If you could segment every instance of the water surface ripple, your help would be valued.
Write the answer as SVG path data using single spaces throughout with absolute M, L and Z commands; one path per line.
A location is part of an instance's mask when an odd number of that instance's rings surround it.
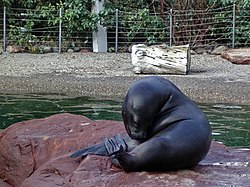
M 54 114 L 67 112 L 75 114 L 84 115 L 94 120 L 100 119 L 104 119 L 121 121 L 121 100 L 117 99 L 111 100 L 86 97 L 73 97 L 73 98 L 63 95 L 58 94 L 50 95 L 37 94 L 17 95 L 12 95 L 2 94 L 0 97 L 0 129 L 3 129 L 14 123 L 30 119 L 47 117 Z M 220 141 L 230 146 L 250 146 L 250 106 L 246 106 L 225 104 L 198 104 L 206 114 L 213 128 L 213 139 Z

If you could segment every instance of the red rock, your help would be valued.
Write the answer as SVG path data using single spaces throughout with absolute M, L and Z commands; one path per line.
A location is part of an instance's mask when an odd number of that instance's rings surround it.
M 81 49 L 79 52 L 83 53 L 87 53 L 92 51 L 89 49 L 83 48 L 85 49 Z
M 106 137 L 111 137 L 117 132 L 124 134 L 125 130 L 121 122 L 102 120 L 94 121 L 82 116 L 67 114 L 59 114 L 44 119 L 32 120 L 15 124 L 8 128 L 0 132 L 0 177 L 5 183 L 0 182 L 0 186 L 10 184 L 14 186 L 31 187 L 35 186 L 40 187 L 46 186 L 47 187 L 62 186 L 66 187 L 89 186 L 183 186 L 228 186 L 232 185 L 239 186 L 248 186 L 250 179 L 250 150 L 243 150 L 227 147 L 214 141 L 206 158 L 196 167 L 190 170 L 184 170 L 169 172 L 140 172 L 126 173 L 112 165 L 109 158 L 93 155 L 88 156 L 84 159 L 78 158 L 75 159 L 69 158 L 69 154 L 78 149 L 101 141 Z
M 7 183 L 3 181 L 2 180 L 1 178 L 0 181 L 0 187 L 13 187 Z
M 11 45 L 7 47 L 6 50 L 7 52 L 12 53 L 17 53 L 24 52 L 25 51 L 24 47 L 15 45 Z
M 7 179 L 8 183 L 15 186 L 21 183 L 26 178 L 32 174 L 36 169 L 49 160 L 60 155 L 71 152 L 85 146 L 92 145 L 96 141 L 100 141 L 106 137 L 99 133 L 105 123 L 115 123 L 113 122 L 105 121 L 104 123 L 99 125 L 100 122 L 96 121 L 94 122 L 84 116 L 80 116 L 68 114 L 59 114 L 43 119 L 37 119 L 15 124 L 0 132 L 0 178 Z M 109 137 L 114 135 L 108 132 L 105 132 Z M 88 130 L 92 132 L 90 136 Z
M 250 48 L 240 48 L 238 49 L 232 49 L 224 51 L 221 53 L 221 57 L 226 59 L 235 64 L 250 64 Z

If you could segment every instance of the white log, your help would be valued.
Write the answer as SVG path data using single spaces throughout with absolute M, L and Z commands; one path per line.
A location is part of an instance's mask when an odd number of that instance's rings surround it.
M 133 46 L 132 47 L 132 63 L 134 67 L 133 71 L 138 74 L 140 73 L 151 74 L 187 74 L 190 69 L 191 60 L 190 53 L 189 45 L 176 46 L 170 47 L 166 45 L 161 45 L 147 46 L 143 44 L 138 44 Z

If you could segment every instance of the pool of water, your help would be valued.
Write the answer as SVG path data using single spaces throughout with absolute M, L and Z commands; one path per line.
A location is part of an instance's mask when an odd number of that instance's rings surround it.
M 121 121 L 121 99 L 112 100 L 86 97 L 70 97 L 58 94 L 59 95 L 28 94 L 26 95 L 10 95 L 2 94 L 0 97 L 0 129 L 3 129 L 14 123 L 21 121 L 37 118 L 47 117 L 53 114 L 68 112 L 75 114 L 84 115 L 94 120 L 99 119 L 105 119 Z M 225 104 L 198 104 L 206 114 L 212 126 L 213 132 L 213 139 L 222 142 L 227 145 L 232 146 L 250 146 L 250 106 L 245 106 Z

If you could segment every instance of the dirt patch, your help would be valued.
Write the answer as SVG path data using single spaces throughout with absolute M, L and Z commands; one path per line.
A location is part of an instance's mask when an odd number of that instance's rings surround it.
M 131 55 L 127 53 L 68 53 L 58 54 L 54 53 L 46 54 L 31 54 L 22 53 L 18 54 L 5 54 L 0 56 L 0 92 L 5 93 L 60 93 L 77 95 L 123 97 L 128 87 L 132 81 L 146 75 L 137 75 L 132 72 Z M 243 104 L 250 104 L 250 68 L 246 65 L 235 65 L 219 56 L 211 55 L 193 55 L 191 58 L 191 72 L 187 75 L 162 75 L 177 85 L 183 92 L 196 101 L 201 102 L 238 103 Z

